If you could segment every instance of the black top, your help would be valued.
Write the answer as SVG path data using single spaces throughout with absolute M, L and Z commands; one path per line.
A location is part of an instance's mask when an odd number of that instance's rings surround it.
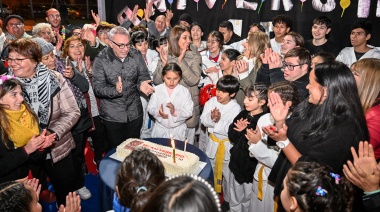
M 235 179 L 239 184 L 246 183 L 253 183 L 253 177 L 257 163 L 258 163 L 257 159 L 249 156 L 249 147 L 247 138 L 245 137 L 246 129 L 255 129 L 257 125 L 257 122 L 260 117 L 265 114 L 264 112 L 251 116 L 247 110 L 243 110 L 234 118 L 233 123 L 230 124 L 228 134 L 231 143 L 233 143 L 233 147 L 230 150 L 231 157 L 230 158 L 229 168 L 234 175 Z M 241 118 L 246 119 L 251 123 L 245 129 L 240 132 L 234 130 L 235 126 L 234 123 Z
M 309 51 L 312 56 L 317 53 L 322 51 L 331 53 L 332 54 L 336 57 L 339 53 L 341 49 L 335 44 L 329 40 L 327 40 L 327 42 L 319 46 L 315 46 L 312 41 L 313 40 L 307 40 L 305 43 L 304 48 L 305 48 Z
M 243 39 L 242 38 L 233 32 L 233 33 L 230 40 L 227 42 L 225 42 L 225 45 L 230 45 L 231 44 L 239 41 Z

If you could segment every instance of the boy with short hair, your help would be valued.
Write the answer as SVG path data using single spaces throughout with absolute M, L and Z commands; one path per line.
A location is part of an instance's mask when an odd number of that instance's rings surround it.
M 275 52 L 276 52 L 280 53 L 281 47 L 281 45 L 286 34 L 292 30 L 292 21 L 290 17 L 286 15 L 278 15 L 274 17 L 272 21 L 274 36 L 275 37 L 270 40 L 272 50 Z
M 228 133 L 229 126 L 233 121 L 233 119 L 238 115 L 241 110 L 240 106 L 234 98 L 239 90 L 240 85 L 237 78 L 231 75 L 226 75 L 219 79 L 216 85 L 216 96 L 211 98 L 205 105 L 201 117 L 201 122 L 207 129 L 209 138 L 203 150 L 209 158 L 214 169 L 214 183 L 216 192 L 220 193 L 222 186 L 222 175 L 227 176 L 228 172 L 228 166 L 230 158 L 230 150 L 233 145 L 229 142 Z M 228 182 L 223 182 L 223 186 L 228 185 Z
M 305 42 L 305 46 L 304 46 L 308 51 L 309 49 L 310 54 L 313 55 L 322 51 L 331 53 L 336 56 L 339 53 L 340 49 L 332 42 L 325 37 L 330 33 L 331 29 L 331 21 L 328 17 L 324 16 L 321 16 L 313 20 L 312 33 L 313 39 L 311 39 Z
M 371 37 L 372 25 L 364 20 L 358 20 L 353 24 L 350 36 L 351 44 L 354 47 L 345 47 L 339 54 L 335 60 L 345 63 L 349 68 L 355 62 L 361 59 L 366 58 L 380 58 L 380 51 L 372 46 L 366 44 Z

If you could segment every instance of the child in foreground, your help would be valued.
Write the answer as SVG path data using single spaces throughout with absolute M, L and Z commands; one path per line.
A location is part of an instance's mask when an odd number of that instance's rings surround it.
M 148 149 L 140 148 L 132 151 L 132 153 L 124 159 L 118 172 L 116 182 L 116 192 L 114 196 L 113 207 L 113 211 L 117 212 L 141 211 L 154 191 L 165 179 L 164 167 L 160 160 L 152 153 Z
M 319 211 L 332 212 L 343 212 L 352 210 L 353 196 L 353 187 L 346 179 L 332 172 L 331 169 L 316 162 L 297 162 L 288 172 L 283 184 L 284 184 L 284 188 L 281 193 L 281 201 L 283 206 L 286 211 L 319 212 Z

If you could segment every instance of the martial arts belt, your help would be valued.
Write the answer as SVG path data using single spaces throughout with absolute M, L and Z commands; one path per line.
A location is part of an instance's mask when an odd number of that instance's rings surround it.
M 265 167 L 263 164 L 259 163 L 260 164 L 263 166 L 259 169 L 258 176 L 258 196 L 257 196 L 260 201 L 262 201 L 263 195 L 263 171 Z
M 278 198 L 280 197 L 276 196 L 275 195 L 274 204 L 274 212 L 277 212 L 278 208 Z
M 210 133 L 209 136 L 213 141 L 219 144 L 217 150 L 215 160 L 214 179 L 215 187 L 214 185 L 216 193 L 221 193 L 222 187 L 222 172 L 224 159 L 225 151 L 225 147 L 224 142 L 229 142 L 229 140 L 228 138 L 221 140 L 217 138 L 217 137 Z

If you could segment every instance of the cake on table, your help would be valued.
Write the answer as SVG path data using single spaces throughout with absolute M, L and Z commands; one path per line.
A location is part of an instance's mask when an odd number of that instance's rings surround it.
M 147 141 L 134 138 L 130 138 L 132 139 L 128 139 L 119 145 L 116 149 L 116 153 L 117 157 L 123 159 L 129 155 L 134 149 L 139 148 L 145 148 L 150 150 L 154 154 L 158 157 L 163 164 L 165 168 L 165 173 L 171 175 L 187 174 L 192 173 L 197 168 L 199 160 L 198 156 L 190 152 L 186 152 L 176 149 L 175 152 L 175 157 L 176 159 L 174 164 L 173 159 L 173 149 L 170 147 L 164 146 Z

